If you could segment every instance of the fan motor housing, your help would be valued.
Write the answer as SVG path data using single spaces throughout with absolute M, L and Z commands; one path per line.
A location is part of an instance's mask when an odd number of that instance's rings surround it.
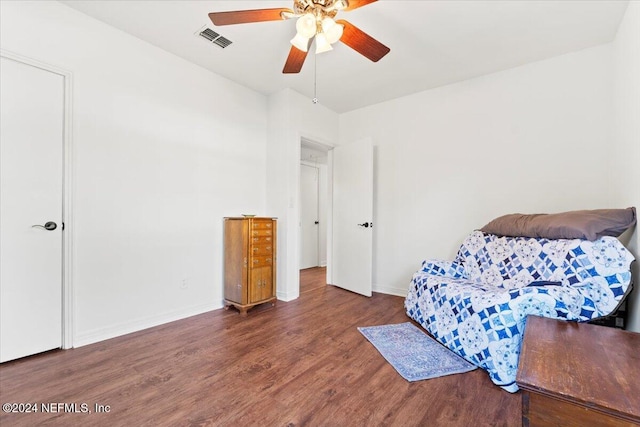
M 338 10 L 326 10 L 331 8 L 337 0 L 294 0 L 294 10 L 296 14 L 314 13 L 316 11 L 320 12 L 322 16 L 328 16 L 334 18 L 337 14 Z

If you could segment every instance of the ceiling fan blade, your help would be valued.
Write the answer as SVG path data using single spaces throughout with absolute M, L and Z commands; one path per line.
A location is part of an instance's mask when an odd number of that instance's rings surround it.
M 356 9 L 377 1 L 378 0 L 350 0 L 348 1 L 348 5 L 344 10 L 343 8 L 344 11 L 348 11 Z
M 281 14 L 293 14 L 292 10 L 285 8 L 275 8 L 271 9 L 244 10 L 240 11 L 216 12 L 209 13 L 209 17 L 215 26 L 219 26 L 237 24 L 257 22 L 282 20 L 286 18 Z
M 294 46 L 292 46 L 284 67 L 283 73 L 288 74 L 298 73 L 300 72 L 305 60 L 308 53 L 300 50 Z
M 343 34 L 340 41 L 374 62 L 378 61 L 383 57 L 390 52 L 390 48 L 389 48 L 345 20 L 337 20 L 337 24 L 343 25 L 344 29 Z

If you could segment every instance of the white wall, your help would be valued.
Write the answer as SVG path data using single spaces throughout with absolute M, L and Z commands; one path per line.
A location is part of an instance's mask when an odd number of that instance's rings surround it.
M 611 168 L 612 180 L 611 191 L 615 201 L 621 206 L 634 206 L 640 211 L 640 2 L 630 1 L 619 28 L 613 47 L 614 85 L 614 102 L 613 151 Z M 637 260 L 634 266 L 635 289 L 630 297 L 630 310 L 629 329 L 640 333 L 640 236 L 637 225 L 627 245 Z
M 267 98 L 56 2 L 1 2 L 0 44 L 3 49 L 69 70 L 73 73 L 73 117 L 74 221 L 75 253 L 73 278 L 75 306 L 75 345 L 85 344 L 222 306 L 222 217 L 244 213 L 265 214 L 265 196 L 267 109 Z M 187 290 L 179 287 L 187 279 Z
M 340 115 L 340 143 L 346 143 L 372 135 L 376 151 L 374 218 L 376 224 L 374 244 L 374 290 L 405 294 L 412 274 L 424 258 L 452 259 L 465 235 L 496 217 L 508 213 L 556 212 L 565 210 L 614 207 L 609 193 L 614 175 L 611 170 L 612 72 L 612 50 L 610 44 L 592 48 L 397 99 Z
M 299 215 L 299 200 L 300 146 L 302 138 L 328 145 L 334 145 L 338 139 L 338 114 L 319 104 L 313 104 L 311 100 L 290 89 L 286 89 L 268 96 L 268 114 L 267 187 L 266 205 L 269 214 L 278 217 L 278 249 L 277 294 L 279 299 L 288 301 L 299 297 L 299 255 L 298 251 L 299 233 L 298 221 Z

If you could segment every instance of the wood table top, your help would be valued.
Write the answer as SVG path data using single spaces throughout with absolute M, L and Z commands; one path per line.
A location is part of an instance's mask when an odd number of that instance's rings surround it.
M 577 403 L 607 412 L 614 412 L 634 420 L 640 420 L 640 334 L 613 328 L 583 323 L 569 322 L 535 316 L 528 316 L 527 320 L 516 380 L 520 388 Z

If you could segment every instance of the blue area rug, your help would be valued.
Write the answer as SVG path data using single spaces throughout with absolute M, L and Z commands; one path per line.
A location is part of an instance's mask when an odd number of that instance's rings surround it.
M 411 323 L 405 323 L 357 328 L 375 347 L 382 355 L 398 372 L 404 378 L 409 381 L 415 381 L 433 378 L 441 376 L 466 372 L 476 369 L 477 367 L 446 348 Z

